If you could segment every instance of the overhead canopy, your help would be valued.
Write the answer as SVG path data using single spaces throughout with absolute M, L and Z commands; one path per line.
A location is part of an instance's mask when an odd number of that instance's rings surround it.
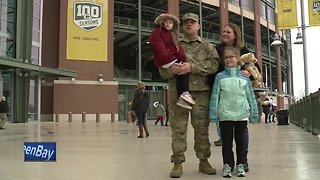
M 3 58 L 0 58 L 0 69 L 5 69 L 20 68 L 24 70 L 22 71 L 29 72 L 34 75 L 44 76 L 59 77 L 76 77 L 76 72 L 65 69 L 57 68 L 52 68 L 44 67 L 37 65 L 26 63 L 20 61 L 14 60 L 16 59 L 5 58 L 1 57 Z

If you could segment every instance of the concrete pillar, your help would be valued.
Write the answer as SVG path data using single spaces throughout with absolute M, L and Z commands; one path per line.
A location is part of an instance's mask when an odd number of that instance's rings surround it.
M 278 109 L 283 109 L 284 107 L 284 100 L 282 86 L 282 78 L 281 65 L 282 57 L 281 59 L 280 49 L 281 51 L 280 46 L 276 46 L 276 58 L 277 78 L 277 88 L 278 94 L 277 98 L 278 104 Z M 276 32 L 274 33 L 279 34 L 278 23 L 278 16 L 276 12 L 275 14 L 275 18 Z
M 179 1 L 175 0 L 168 0 L 168 4 L 167 2 L 168 6 L 167 9 L 168 13 L 169 13 L 177 17 L 179 17 Z
M 225 25 L 229 23 L 228 5 L 228 0 L 219 0 L 219 4 L 220 18 L 220 34 L 222 34 L 223 30 L 225 26 Z
M 259 1 L 253 1 L 254 5 L 254 32 L 255 50 L 255 55 L 258 61 L 258 65 L 260 66 L 261 72 L 262 80 L 264 79 L 263 76 L 264 76 L 263 72 L 262 61 L 262 56 L 261 39 L 261 31 L 260 18 L 260 14 L 261 2 Z

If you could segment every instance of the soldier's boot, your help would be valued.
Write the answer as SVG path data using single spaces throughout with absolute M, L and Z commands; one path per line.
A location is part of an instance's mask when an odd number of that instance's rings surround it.
M 173 178 L 180 178 L 182 175 L 182 163 L 174 163 L 174 165 L 170 174 L 170 177 Z
M 216 174 L 216 169 L 212 167 L 209 163 L 207 159 L 201 159 L 199 165 L 199 172 L 202 172 L 208 175 L 211 175 Z
M 147 138 L 149 135 L 148 128 L 147 130 L 147 125 L 145 124 L 143 124 L 143 127 L 145 131 L 146 135 Z
M 139 130 L 139 136 L 136 138 L 143 138 L 143 126 L 141 125 L 138 126 Z

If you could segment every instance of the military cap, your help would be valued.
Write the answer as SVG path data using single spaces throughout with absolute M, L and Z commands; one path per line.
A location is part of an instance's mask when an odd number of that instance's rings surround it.
M 186 20 L 190 19 L 195 21 L 198 22 L 199 18 L 197 14 L 192 13 L 189 13 L 185 14 L 182 18 L 183 22 Z

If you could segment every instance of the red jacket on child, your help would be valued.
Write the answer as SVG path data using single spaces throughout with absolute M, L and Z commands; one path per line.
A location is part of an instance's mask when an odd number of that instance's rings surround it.
M 183 48 L 180 44 L 178 45 L 179 49 L 179 51 L 177 51 L 177 49 L 173 41 L 173 36 L 170 30 L 169 32 L 165 27 L 158 25 L 157 24 L 155 28 L 150 35 L 149 40 L 151 46 L 153 51 L 153 59 L 156 67 L 158 68 L 173 61 L 177 59 L 178 62 L 185 61 L 186 58 L 185 53 Z

